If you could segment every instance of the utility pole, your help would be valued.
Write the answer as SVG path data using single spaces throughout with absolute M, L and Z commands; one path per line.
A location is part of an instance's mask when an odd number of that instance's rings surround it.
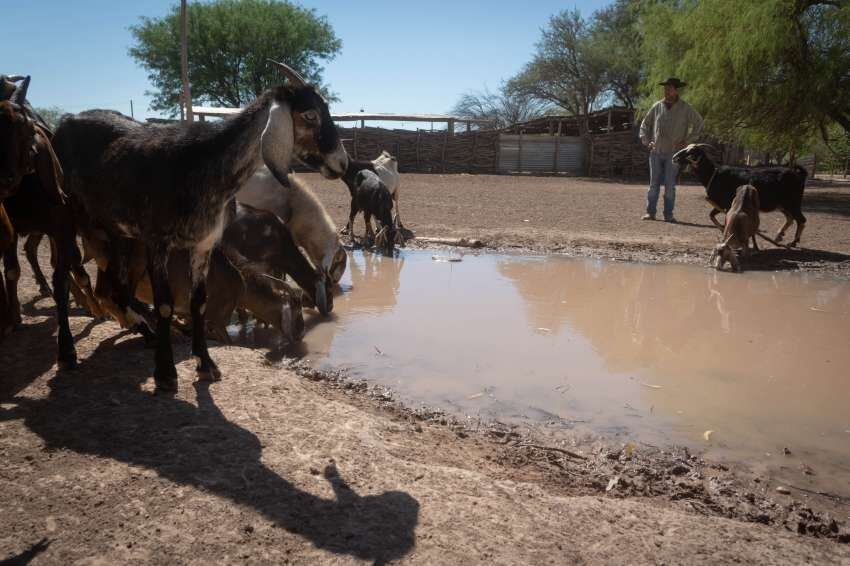
M 188 32 L 187 25 L 188 15 L 187 0 L 181 0 L 180 26 L 181 42 L 181 74 L 183 89 L 183 106 L 185 110 L 184 115 L 185 120 L 190 123 L 193 121 L 192 106 L 189 80 L 188 77 Z
M 130 106 L 131 118 L 135 119 L 134 118 L 134 114 L 133 101 L 134 100 L 130 99 Z

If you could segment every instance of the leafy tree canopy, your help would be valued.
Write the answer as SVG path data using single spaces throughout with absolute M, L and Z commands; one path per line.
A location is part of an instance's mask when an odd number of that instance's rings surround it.
M 306 9 L 286 1 L 272 0 L 217 0 L 209 3 L 192 2 L 188 7 L 188 51 L 189 75 L 194 103 L 233 107 L 244 106 L 267 89 L 282 82 L 278 71 L 266 62 L 269 58 L 287 63 L 329 95 L 322 83 L 322 61 L 332 60 L 342 47 L 327 19 L 311 9 Z M 182 87 L 180 75 L 180 5 L 175 5 L 169 14 L 161 18 L 142 18 L 139 24 L 130 28 L 136 42 L 129 50 L 129 54 L 149 72 L 149 78 L 157 89 L 153 94 L 152 110 L 168 111 L 172 116 L 179 112 Z
M 706 117 L 708 130 L 722 138 L 769 150 L 794 148 L 801 149 L 818 133 L 825 134 L 831 124 L 837 124 L 850 133 L 850 0 L 762 0 L 750 2 L 731 0 L 656 0 L 642 10 L 640 25 L 644 57 L 647 62 L 644 90 L 647 104 L 658 97 L 657 82 L 666 76 L 678 76 L 689 83 L 687 97 Z

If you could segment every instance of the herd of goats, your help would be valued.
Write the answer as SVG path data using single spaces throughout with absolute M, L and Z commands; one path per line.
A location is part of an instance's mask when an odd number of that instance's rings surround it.
M 312 306 L 325 316 L 333 309 L 333 289 L 346 269 L 347 256 L 339 238 L 344 231 L 352 235 L 354 219 L 362 211 L 366 225 L 365 243 L 391 254 L 407 233 L 397 214 L 399 176 L 395 157 L 385 152 L 372 161 L 349 160 L 323 97 L 288 65 L 274 62 L 286 79 L 284 84 L 266 92 L 233 118 L 218 123 L 145 125 L 115 111 L 95 110 L 65 116 L 52 133 L 26 101 L 30 77 L 0 76 L 0 248 L 6 274 L 0 288 L 0 340 L 22 321 L 16 287 L 21 273 L 17 255 L 17 238 L 28 235 L 25 249 L 42 293 L 53 293 L 58 321 L 58 363 L 61 370 L 76 367 L 77 359 L 68 319 L 70 293 L 96 317 L 109 313 L 125 328 L 135 330 L 155 345 L 155 381 L 158 392 L 176 391 L 177 379 L 171 344 L 171 324 L 175 317 L 189 321 L 200 379 L 218 380 L 221 373 L 207 351 L 206 334 L 227 342 L 227 327 L 235 310 L 249 311 L 259 320 L 273 326 L 291 343 L 304 336 L 303 306 Z M 351 193 L 349 225 L 340 233 L 312 190 L 290 170 L 297 162 L 318 170 L 327 179 L 342 179 Z M 51 240 L 52 291 L 38 265 L 37 246 L 44 234 Z M 92 258 L 98 266 L 94 290 L 83 265 Z M 371 226 L 372 215 L 380 226 L 376 234 Z M 284 281 L 288 275 L 298 287 Z
M 112 110 L 94 110 L 64 117 L 53 133 L 26 102 L 30 77 L 0 75 L 0 248 L 6 275 L 0 283 L 0 340 L 22 321 L 16 289 L 20 275 L 17 251 L 18 237 L 29 236 L 24 249 L 42 293 L 53 293 L 58 321 L 58 364 L 61 369 L 74 368 L 77 360 L 69 319 L 69 292 L 96 317 L 109 313 L 124 327 L 136 331 L 155 346 L 155 379 L 157 392 L 176 391 L 177 378 L 171 343 L 171 323 L 176 316 L 191 324 L 192 346 L 200 379 L 217 380 L 221 374 L 207 350 L 206 334 L 228 342 L 227 327 L 235 310 L 250 312 L 259 320 L 276 327 L 289 342 L 304 336 L 303 306 L 312 306 L 325 315 L 333 309 L 333 289 L 346 269 L 347 256 L 339 235 L 353 232 L 354 217 L 362 210 L 366 226 L 366 243 L 389 253 L 409 235 L 398 217 L 398 170 L 395 158 L 385 151 L 372 162 L 349 159 L 323 97 L 290 66 L 272 61 L 287 80 L 268 91 L 234 117 L 223 121 L 165 125 L 143 124 Z M 800 209 L 807 173 L 802 167 L 741 168 L 713 164 L 703 144 L 692 144 L 675 154 L 675 162 L 691 165 L 714 209 L 709 218 L 725 233 L 711 260 L 721 269 L 726 261 L 739 271 L 739 256 L 746 256 L 759 231 L 759 212 L 781 210 L 788 219 L 773 243 L 780 242 L 793 221 L 797 226 L 792 246 L 798 243 L 806 221 Z M 351 194 L 348 226 L 340 233 L 312 190 L 290 170 L 297 162 L 319 171 L 327 179 L 343 179 Z M 51 240 L 52 291 L 38 265 L 37 246 L 44 234 Z M 92 258 L 98 266 L 94 290 L 83 265 Z M 727 213 L 724 226 L 715 217 L 719 211 Z M 381 226 L 376 234 L 371 227 L 372 215 Z M 298 288 L 284 281 L 288 275 Z

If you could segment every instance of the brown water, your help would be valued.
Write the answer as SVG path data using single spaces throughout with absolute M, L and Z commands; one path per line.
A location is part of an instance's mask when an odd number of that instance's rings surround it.
M 317 365 L 348 368 L 350 374 L 388 385 L 407 403 L 435 405 L 468 415 L 507 420 L 582 421 L 597 431 L 622 434 L 649 442 L 682 442 L 748 461 L 780 459 L 788 446 L 794 457 L 843 480 L 843 493 L 850 491 L 850 283 L 806 274 L 778 273 L 729 274 L 692 266 L 663 266 L 549 257 L 466 255 L 460 263 L 435 261 L 431 252 L 404 251 L 397 259 L 354 252 L 332 320 L 311 328 L 302 347 L 304 355 Z

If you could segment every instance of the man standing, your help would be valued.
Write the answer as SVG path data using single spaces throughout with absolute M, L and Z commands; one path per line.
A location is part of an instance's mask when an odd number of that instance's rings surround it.
M 688 144 L 696 141 L 703 129 L 703 118 L 688 104 L 679 98 L 679 90 L 688 85 L 677 78 L 669 78 L 658 85 L 664 87 L 664 98 L 653 105 L 643 120 L 640 127 L 640 137 L 642 144 L 650 148 L 650 185 L 647 195 L 646 215 L 642 216 L 644 220 L 655 220 L 658 199 L 662 182 L 665 186 L 663 212 L 665 222 L 676 222 L 673 213 L 675 202 L 675 188 L 679 167 L 672 160 L 673 155 Z

